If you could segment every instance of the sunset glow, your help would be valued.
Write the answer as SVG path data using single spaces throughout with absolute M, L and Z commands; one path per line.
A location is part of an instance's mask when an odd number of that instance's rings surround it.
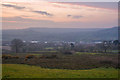
M 117 7 L 113 4 L 118 4 L 116 3 L 106 3 L 107 5 L 104 4 L 104 6 L 106 6 L 109 4 L 116 8 L 103 7 L 103 3 L 99 3 L 102 4 L 99 6 L 93 5 L 97 3 L 81 3 L 83 2 L 75 3 L 65 3 L 53 2 L 42 1 L 38 2 L 5 2 L 1 3 L 2 5 L 2 10 L 3 10 L 2 14 L 4 15 L 0 16 L 4 19 L 2 20 L 3 24 L 3 29 L 13 29 L 15 28 L 20 29 L 32 27 L 40 27 L 57 28 L 97 28 L 104 27 L 102 28 L 111 27 L 117 26 L 117 13 L 118 15 Z M 90 4 L 92 5 L 87 5 Z

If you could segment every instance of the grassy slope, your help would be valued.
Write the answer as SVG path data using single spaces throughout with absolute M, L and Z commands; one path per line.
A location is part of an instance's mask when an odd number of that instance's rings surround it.
M 116 78 L 118 77 L 117 73 L 118 75 L 118 71 L 117 69 L 109 68 L 108 69 L 102 68 L 95 69 L 85 70 L 71 70 L 55 69 L 49 69 L 41 68 L 36 66 L 32 66 L 19 64 L 3 64 L 3 76 L 2 74 L 3 78 L 11 77 L 9 78 Z

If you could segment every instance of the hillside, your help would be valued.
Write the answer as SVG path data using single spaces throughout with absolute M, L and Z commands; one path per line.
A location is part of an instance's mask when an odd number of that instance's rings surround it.
M 118 36 L 118 27 L 115 27 L 111 28 L 104 28 L 106 29 L 98 28 L 99 29 L 95 28 L 89 29 L 73 28 L 30 28 L 26 29 L 14 30 L 15 29 L 11 30 L 3 30 L 2 34 L 3 36 L 3 41 L 10 41 L 15 38 L 17 38 L 28 41 L 32 40 L 47 41 L 89 41 L 104 40 L 116 40 Z

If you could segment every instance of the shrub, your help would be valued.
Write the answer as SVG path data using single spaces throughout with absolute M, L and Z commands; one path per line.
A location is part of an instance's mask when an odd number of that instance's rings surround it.
M 112 64 L 112 61 L 104 60 L 105 61 L 100 61 L 101 64 Z
M 16 59 L 20 58 L 18 56 L 13 56 L 12 58 Z
M 46 58 L 50 59 L 57 58 L 57 55 L 44 55 L 39 58 Z
M 39 57 L 43 59 L 47 57 L 43 55 Z
M 25 58 L 25 60 L 30 59 L 37 58 L 33 55 L 27 55 Z
M 57 58 L 57 55 L 52 55 L 45 57 L 48 58 L 52 58 L 50 59 Z
M 2 59 L 18 59 L 20 57 L 16 56 L 6 55 L 2 55 Z
M 2 59 L 11 59 L 13 57 L 10 55 L 2 55 Z
M 72 52 L 68 51 L 64 52 L 63 54 L 69 55 L 74 54 Z

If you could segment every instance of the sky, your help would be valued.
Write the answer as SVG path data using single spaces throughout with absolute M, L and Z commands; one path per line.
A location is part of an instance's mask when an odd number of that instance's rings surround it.
M 33 28 L 37 27 L 42 28 L 111 28 L 117 26 L 118 22 L 118 7 L 117 2 L 50 2 L 46 1 L 34 2 L 6 2 L 8 1 L 0 3 L 2 6 L 2 16 L 0 16 L 2 19 L 2 28 L 5 29 L 16 29 Z

